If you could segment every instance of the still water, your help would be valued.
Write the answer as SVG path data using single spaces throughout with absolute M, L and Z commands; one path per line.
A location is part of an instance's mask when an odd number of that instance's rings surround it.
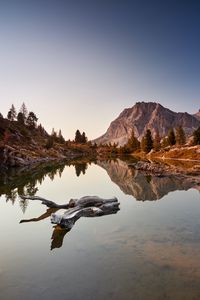
M 200 299 L 200 178 L 155 177 L 135 172 L 123 161 L 117 160 L 112 162 L 80 163 L 74 166 L 60 165 L 46 166 L 41 169 L 13 171 L 8 174 L 2 174 L 0 182 L 0 238 L 1 242 L 0 253 L 0 300 L 24 299 L 28 300 L 43 299 L 67 299 L 71 300 L 88 299 L 142 300 L 173 299 L 180 300 Z M 56 228 L 50 221 L 50 215 L 52 211 L 38 201 L 21 201 L 17 194 L 34 194 L 54 201 L 60 204 L 66 203 L 72 198 L 78 198 L 88 195 L 96 195 L 103 198 L 117 197 L 120 203 L 120 210 L 115 214 L 93 218 L 80 218 L 69 232 Z M 60 210 L 55 213 L 62 214 L 65 210 Z

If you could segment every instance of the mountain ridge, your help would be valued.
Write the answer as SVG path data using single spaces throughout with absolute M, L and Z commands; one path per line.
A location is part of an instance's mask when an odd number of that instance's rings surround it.
M 158 131 L 161 138 L 167 135 L 170 128 L 175 128 L 179 126 L 182 126 L 187 136 L 190 136 L 196 128 L 197 129 L 200 125 L 200 121 L 199 112 L 193 115 L 186 112 L 175 112 L 163 106 L 159 103 L 155 102 L 136 102 L 135 105 L 129 108 L 125 108 L 119 115 L 116 119 L 111 122 L 105 134 L 94 140 L 93 139 L 93 143 L 101 144 L 112 143 L 116 143 L 120 146 L 123 146 L 128 140 L 131 134 L 132 130 L 134 130 L 135 135 L 140 141 L 148 128 L 152 131 L 153 138 Z

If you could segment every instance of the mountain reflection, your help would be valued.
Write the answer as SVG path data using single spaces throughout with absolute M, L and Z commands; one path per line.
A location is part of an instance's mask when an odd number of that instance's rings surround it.
M 178 190 L 186 190 L 193 188 L 200 190 L 200 177 L 175 175 L 159 177 L 152 175 L 147 175 L 130 167 L 127 162 L 119 159 L 108 161 L 102 161 L 92 162 L 106 170 L 111 180 L 120 187 L 123 193 L 133 196 L 136 200 L 156 200 L 160 199 L 170 192 Z M 57 175 L 61 177 L 66 166 L 70 166 L 74 167 L 74 171 L 77 177 L 85 174 L 91 161 L 84 159 L 64 163 L 62 162 L 55 162 L 51 164 L 46 164 L 44 163 L 39 166 L 26 167 L 22 168 L 12 168 L 5 172 L 0 172 L 0 196 L 5 194 L 6 201 L 10 201 L 14 204 L 19 195 L 25 195 L 34 196 L 38 191 L 45 178 L 48 177 L 53 181 Z M 51 235 L 51 250 L 62 247 L 64 238 L 71 228 L 64 228 L 56 224 Z M 51 215 L 59 210 L 59 208 L 46 208 L 41 215 L 22 219 L 19 223 L 39 222 L 45 219 L 50 219 Z M 25 213 L 29 202 L 25 199 L 20 199 L 19 202 L 20 207 L 23 213 Z M 114 210 L 112 209 L 106 213 L 111 214 L 117 213 L 118 209 Z M 74 223 L 80 218 L 78 218 L 74 222 Z
M 160 199 L 170 192 L 178 190 L 187 190 L 191 188 L 199 189 L 200 185 L 200 178 L 198 177 L 187 176 L 173 175 L 169 176 L 159 177 L 152 175 L 146 175 L 143 173 L 133 169 L 134 168 L 129 167 L 127 163 L 118 159 L 114 161 L 98 161 L 98 165 L 106 170 L 110 178 L 114 183 L 118 185 L 121 190 L 126 194 L 131 195 L 137 200 L 143 200 L 141 201 L 150 200 L 156 200 Z

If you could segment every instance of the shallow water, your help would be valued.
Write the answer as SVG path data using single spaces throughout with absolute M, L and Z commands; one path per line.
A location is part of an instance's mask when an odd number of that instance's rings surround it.
M 60 298 L 73 300 L 84 299 L 134 299 L 138 300 L 161 299 L 200 299 L 200 202 L 199 185 L 192 179 L 181 179 L 174 177 L 159 178 L 136 173 L 124 162 L 118 160 L 114 162 L 101 162 L 89 165 L 81 164 L 75 166 L 55 166 L 46 168 L 45 172 L 40 170 L 29 171 L 28 175 L 11 173 L 1 178 L 0 189 L 2 195 L 0 201 L 1 216 L 0 221 L 0 237 L 1 241 L 0 262 L 0 300 L 25 299 L 51 299 Z M 104 198 L 117 197 L 120 203 L 120 210 L 116 214 L 93 218 L 80 218 L 69 232 L 55 228 L 51 223 L 49 216 L 51 212 L 39 202 L 30 200 L 24 202 L 18 197 L 18 193 L 36 194 L 59 203 L 66 203 L 72 198 L 78 198 L 88 195 L 97 195 Z M 21 219 L 26 222 L 20 224 Z

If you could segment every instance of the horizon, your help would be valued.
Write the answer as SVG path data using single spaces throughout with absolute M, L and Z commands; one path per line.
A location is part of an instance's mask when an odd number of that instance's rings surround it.
M 135 104 L 133 106 L 124 108 L 116 117 L 116 118 L 110 121 L 106 130 L 107 130 L 110 125 L 112 122 L 113 121 L 119 117 L 119 116 L 124 110 L 131 109 L 137 104 L 143 104 L 141 103 L 147 104 L 151 103 L 152 104 L 158 104 L 167 109 L 171 110 L 172 112 L 179 113 L 189 113 L 186 111 L 174 111 L 170 109 L 169 108 L 162 105 L 161 103 L 153 101 L 138 101 L 140 102 L 135 102 Z M 40 121 L 38 118 L 37 125 L 41 124 L 47 132 L 49 134 L 51 134 L 52 130 L 53 130 L 58 133 L 59 131 L 60 129 L 61 131 L 63 136 L 63 132 L 62 128 L 58 128 L 52 127 L 50 131 L 48 131 Z M 76 130 L 80 130 L 80 132 L 84 132 L 87 133 L 83 130 L 78 129 L 80 128 L 76 128 L 74 132 L 74 136 L 72 138 L 66 137 L 64 135 L 65 140 L 73 140 L 75 137 Z M 15 108 L 17 114 L 20 110 L 21 106 L 18 108 L 13 104 Z M 98 138 L 102 136 L 99 136 L 92 139 L 89 138 L 86 133 L 87 139 L 88 137 L 90 141 L 94 140 Z M 200 112 L 200 108 L 193 114 L 189 114 L 192 115 L 193 115 L 199 112 Z M 7 114 L 2 116 L 5 118 L 7 118 Z M 28 106 L 27 108 L 28 112 L 28 114 L 31 110 L 28 109 Z M 33 111 L 35 114 L 37 117 L 37 112 Z M 9 108 L 7 112 L 8 112 L 10 108 Z M 102 134 L 103 135 L 106 131 Z M 25 105 L 27 104 L 25 103 L 24 103 Z
M 53 127 L 57 132 L 60 128 L 65 138 L 73 139 L 76 130 L 84 131 L 90 140 L 103 135 L 111 122 L 126 108 L 130 108 L 137 102 L 156 102 L 175 112 L 186 112 L 193 114 L 199 111 L 200 90 L 199 86 L 200 78 L 200 42 L 198 38 L 200 31 L 200 3 L 194 0 L 190 1 L 150 1 L 125 1 L 121 4 L 114 1 L 76 1 L 36 1 L 7 1 L 0 3 L 0 25 L 1 39 L 0 60 L 1 65 L 0 78 L 1 85 L 0 94 L 1 113 L 6 117 L 12 103 L 18 111 L 23 101 L 26 105 L 28 110 L 36 113 L 39 121 L 50 134 Z

